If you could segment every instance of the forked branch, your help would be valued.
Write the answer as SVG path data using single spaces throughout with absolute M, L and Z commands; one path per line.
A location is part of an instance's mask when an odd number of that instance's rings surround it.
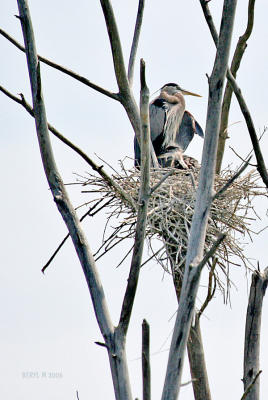
M 123 201 L 127 202 L 135 211 L 138 207 L 132 197 L 123 190 L 118 183 L 107 174 L 102 166 L 98 166 L 87 154 L 72 142 L 63 135 L 55 128 L 48 122 L 48 128 L 52 134 L 56 136 L 60 140 L 69 147 L 86 161 L 88 165 L 102 177 L 108 186 L 113 188 L 115 192 L 119 194 Z M 24 107 L 27 112 L 33 117 L 34 117 L 33 107 L 27 102 L 22 94 L 18 97 L 12 94 L 7 90 L 4 87 L 0 86 L 0 91 L 17 103 Z
M 109 37 L 112 54 L 115 73 L 120 93 L 124 93 L 129 90 L 128 80 L 127 78 L 125 66 L 120 38 L 117 25 L 114 14 L 112 5 L 109 0 L 100 0 L 106 24 L 107 30 Z
M 229 113 L 231 102 L 233 90 L 230 82 L 227 82 L 224 94 L 222 106 L 221 125 L 220 124 L 219 141 L 217 155 L 216 169 L 216 173 L 220 173 L 221 166 L 227 137 L 228 133 L 228 125 Z M 252 33 L 254 22 L 254 12 L 255 0 L 249 0 L 248 5 L 248 17 L 247 26 L 245 31 L 243 35 L 239 37 L 234 54 L 232 60 L 230 70 L 234 78 L 236 78 L 236 74 L 240 66 L 241 61 L 247 46 L 247 41 Z
M 141 146 L 141 133 L 140 114 L 131 89 L 126 72 L 120 38 L 112 6 L 109 0 L 100 0 L 104 15 L 112 52 L 115 74 L 119 89 L 119 98 L 127 114 L 139 143 Z M 153 146 L 150 143 L 150 150 L 152 165 L 155 168 L 159 167 Z M 138 44 L 139 32 L 138 30 L 135 38 L 134 36 L 133 43 L 134 47 Z M 138 20 L 138 24 L 141 23 L 142 12 L 137 18 Z M 133 63 L 135 57 L 133 52 Z M 140 3 L 141 8 L 142 10 L 142 3 Z
M 48 65 L 53 68 L 60 71 L 65 74 L 70 76 L 76 80 L 97 91 L 115 100 L 119 101 L 119 97 L 118 94 L 109 91 L 91 82 L 91 81 L 75 72 L 67 68 L 48 59 L 40 55 L 37 55 L 38 59 L 45 64 Z M 4 30 L 0 29 L 0 34 L 8 40 L 20 50 L 24 52 L 25 52 L 25 47 L 24 47 L 6 32 Z
M 134 33 L 131 49 L 128 68 L 128 78 L 130 86 L 132 86 L 133 82 L 134 70 L 136 56 L 138 45 L 140 34 L 143 16 L 144 6 L 145 0 L 139 0 L 139 4 L 138 9 L 136 21 Z
M 132 310 L 137 287 L 143 251 L 146 229 L 148 203 L 150 195 L 150 135 L 149 112 L 149 91 L 145 79 L 145 64 L 143 60 L 141 60 L 141 85 L 140 106 L 141 128 L 142 135 L 141 138 L 141 183 L 139 195 L 139 203 L 135 235 L 135 239 L 129 277 L 127 286 L 123 302 L 118 329 L 122 330 L 126 334 L 128 328 Z
M 144 318 L 142 325 L 142 365 L 143 387 L 143 400 L 151 400 L 151 378 L 150 357 L 150 327 L 147 321 Z
M 57 169 L 49 137 L 47 125 L 45 105 L 43 101 L 39 63 L 36 51 L 34 36 L 28 5 L 26 0 L 18 0 L 18 4 L 22 29 L 24 38 L 32 95 L 37 134 L 44 168 L 50 188 L 57 206 L 67 226 L 71 236 L 86 278 L 90 291 L 96 316 L 102 333 L 104 337 L 110 337 L 114 330 L 108 310 L 103 290 L 91 252 L 85 236 L 80 226 L 80 223 L 74 210 L 70 202 L 60 175 Z
M 229 68 L 227 70 L 227 78 L 230 83 L 233 90 L 240 106 L 241 111 L 244 117 L 246 123 L 256 158 L 257 162 L 257 168 L 264 183 L 268 189 L 268 177 L 267 170 L 262 153 L 260 147 L 258 138 L 252 118 L 240 88 L 239 87 Z M 217 47 L 218 41 L 218 36 L 208 5 L 206 1 L 200 0 L 201 5 L 207 22 L 215 44 Z
M 47 179 L 55 202 L 67 226 L 82 267 L 89 289 L 97 321 L 101 332 L 103 336 L 108 353 L 111 368 L 116 400 L 132 400 L 125 350 L 125 338 L 120 333 L 114 329 L 108 309 L 104 293 L 95 262 L 77 216 L 69 199 L 54 159 L 52 148 L 50 142 L 44 102 L 42 96 L 41 78 L 39 64 L 35 47 L 34 37 L 27 0 L 18 0 L 21 23 L 24 37 L 28 67 L 32 93 L 34 114 L 36 123 L 36 127 L 43 164 Z
M 256 270 L 252 275 L 252 279 L 247 311 L 245 332 L 244 355 L 244 365 L 243 382 L 246 395 L 244 398 L 247 400 L 259 400 L 259 392 L 260 382 L 259 378 L 260 368 L 260 362 L 259 358 L 260 348 L 260 335 L 261 327 L 262 305 L 268 282 L 268 267 L 262 272 Z
M 201 271 L 200 262 L 203 253 L 208 217 L 213 194 L 214 174 L 215 168 L 222 95 L 223 87 L 228 62 L 236 5 L 236 0 L 225 0 L 223 8 L 220 33 L 215 61 L 212 74 L 209 80 L 209 97 L 205 139 L 202 157 L 202 162 L 197 193 L 195 210 L 192 222 L 186 260 L 186 264 L 179 306 L 170 349 L 168 364 L 162 396 L 162 400 L 175 400 L 178 395 L 180 386 L 185 350 L 192 320 Z

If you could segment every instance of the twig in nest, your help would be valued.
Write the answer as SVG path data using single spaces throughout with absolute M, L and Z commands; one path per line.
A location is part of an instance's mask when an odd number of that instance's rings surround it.
M 224 281 L 226 281 L 227 291 L 226 299 L 228 298 L 231 281 L 229 277 L 229 266 L 241 265 L 236 261 L 235 257 L 248 268 L 250 264 L 243 252 L 242 235 L 250 237 L 252 231 L 251 224 L 255 217 L 248 214 L 254 210 L 252 200 L 255 196 L 266 195 L 266 189 L 258 186 L 258 173 L 254 171 L 242 177 L 242 172 L 246 166 L 242 166 L 235 175 L 231 169 L 224 170 L 221 175 L 216 177 L 214 190 L 217 194 L 211 207 L 204 251 L 208 252 L 221 233 L 225 231 L 226 239 L 219 246 L 215 255 L 218 260 L 214 275 L 220 290 L 224 292 Z M 176 268 L 180 268 L 184 263 L 187 248 L 188 236 L 195 205 L 195 187 L 198 183 L 199 169 L 188 170 L 179 170 L 160 169 L 151 171 L 150 186 L 152 190 L 148 206 L 146 234 L 149 244 L 156 239 L 161 239 L 164 249 L 153 255 L 165 270 L 170 272 L 170 260 L 175 260 Z M 109 219 L 117 220 L 113 229 L 115 234 L 110 234 L 104 241 L 107 250 L 120 239 L 134 238 L 135 227 L 137 215 L 135 211 L 123 203 L 118 194 L 113 192 L 102 179 L 91 175 L 85 181 L 99 196 L 113 196 L 113 201 L 107 209 Z M 134 169 L 129 171 L 124 170 L 122 175 L 117 174 L 112 178 L 119 183 L 124 191 L 137 203 L 140 180 L 140 172 Z M 219 273 L 223 274 L 224 279 L 220 277 Z

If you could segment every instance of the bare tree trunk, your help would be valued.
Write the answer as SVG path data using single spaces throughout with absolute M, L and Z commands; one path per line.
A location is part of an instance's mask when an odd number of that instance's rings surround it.
M 197 192 L 196 205 L 191 228 L 187 254 L 186 265 L 179 307 L 170 348 L 168 364 L 162 396 L 162 400 L 175 400 L 179 394 L 183 364 L 185 350 L 192 320 L 201 271 L 203 266 L 201 262 L 202 258 L 208 218 L 211 202 L 213 198 L 213 186 L 215 169 L 221 106 L 222 94 L 224 80 L 226 73 L 236 6 L 236 0 L 225 0 L 223 8 L 221 26 L 216 57 L 212 74 L 209 80 L 209 99 L 205 140 L 202 158 L 202 165 L 200 173 L 199 184 Z
M 33 30 L 30 15 L 29 8 L 26 0 L 18 0 L 18 4 L 25 45 L 32 94 L 34 114 L 38 139 L 44 168 L 49 185 L 55 201 L 60 212 L 68 228 L 85 275 L 91 296 L 97 321 L 105 342 L 104 346 L 107 348 L 110 362 L 116 400 L 132 400 L 125 349 L 125 340 L 126 332 L 121 326 L 115 330 L 111 320 L 102 286 L 95 263 L 85 236 L 81 228 L 80 223 L 70 201 L 55 162 L 53 153 L 49 137 L 45 106 L 43 99 L 41 81 L 40 66 L 37 55 Z M 144 244 L 140 242 L 141 248 Z M 134 292 L 132 301 L 134 301 Z
M 195 320 L 194 325 L 191 326 L 189 335 L 187 345 L 188 358 L 190 367 L 192 383 L 194 394 L 195 400 L 211 400 L 211 396 L 208 377 L 204 352 L 203 346 L 202 337 L 200 326 L 200 320 L 198 316 Z M 173 274 L 174 287 L 175 287 L 177 299 L 179 305 L 180 293 L 181 293 L 182 277 L 184 272 L 184 268 L 181 268 L 180 271 L 174 271 Z
M 115 330 L 114 334 L 111 338 L 110 345 L 107 346 L 108 353 L 114 388 L 114 391 L 116 400 L 132 400 L 132 396 L 130 383 L 128 371 L 128 366 L 126 356 L 125 341 L 125 337 L 124 333 L 120 330 Z
M 151 378 L 150 357 L 150 327 L 146 320 L 144 318 L 142 325 L 142 365 L 143 387 L 143 400 L 151 400 Z
M 126 74 L 119 36 L 110 0 L 101 0 L 111 45 L 119 93 L 111 93 L 81 78 L 79 80 L 109 97 L 121 102 L 125 109 L 141 145 L 142 157 L 142 172 L 135 243 L 128 282 L 122 306 L 119 324 L 115 328 L 111 320 L 103 289 L 91 251 L 57 169 L 49 139 L 45 108 L 42 96 L 40 65 L 37 56 L 27 0 L 18 0 L 20 19 L 22 25 L 34 106 L 30 113 L 35 117 L 36 127 L 45 173 L 55 202 L 68 228 L 84 272 L 91 296 L 97 320 L 105 342 L 100 344 L 107 349 L 113 380 L 116 400 L 132 400 L 126 357 L 125 343 L 137 286 L 142 255 L 146 226 L 147 206 L 151 191 L 149 182 L 150 164 L 157 167 L 157 163 L 150 139 L 148 109 L 149 93 L 145 80 L 145 65 L 141 63 L 141 103 L 139 111 L 131 89 L 136 50 L 141 24 L 144 1 L 140 0 L 137 21 L 129 65 L 129 75 Z M 194 310 L 194 305 L 201 272 L 205 263 L 202 257 L 209 209 L 214 197 L 213 184 L 223 82 L 226 71 L 236 0 L 224 0 L 224 5 L 221 29 L 213 72 L 209 82 L 209 102 L 206 135 L 196 209 L 192 225 L 184 277 L 175 275 L 177 296 L 181 298 L 172 340 L 162 400 L 175 400 L 179 394 L 184 352 L 187 345 L 194 391 L 196 400 L 211 399 L 206 368 L 199 319 L 191 326 Z M 244 392 L 243 399 L 259 400 L 259 356 L 261 315 L 262 303 L 268 280 L 268 268 L 263 274 L 256 271 L 253 275 L 247 317 L 245 336 L 244 369 Z M 249 127 L 261 175 L 268 188 L 268 176 L 259 147 L 254 127 L 250 115 L 246 119 Z M 144 361 L 144 377 L 147 381 L 144 385 L 144 399 L 150 399 L 150 376 L 146 363 L 149 358 L 149 345 L 145 342 L 146 354 Z M 230 84 L 229 91 L 230 98 L 233 89 L 237 96 L 244 115 L 249 113 L 233 78 L 227 73 Z M 23 96 L 20 103 L 27 109 Z M 126 201 L 133 202 L 122 192 Z M 249 4 L 254 6 L 255 0 L 249 0 Z M 67 71 L 72 77 L 73 71 Z
M 259 400 L 259 394 L 260 382 L 259 378 L 260 370 L 259 362 L 260 344 L 261 316 L 263 300 L 268 282 L 268 268 L 266 268 L 263 273 L 256 271 L 252 274 L 252 279 L 247 312 L 245 333 L 244 354 L 244 375 L 243 377 L 244 391 L 243 399 L 250 400 Z
M 188 340 L 187 344 L 187 348 L 190 367 L 192 383 L 195 399 L 196 400 L 211 400 L 211 396 L 208 378 L 207 372 L 204 352 L 201 332 L 200 325 L 200 319 L 196 317 L 194 325 L 191 326 Z

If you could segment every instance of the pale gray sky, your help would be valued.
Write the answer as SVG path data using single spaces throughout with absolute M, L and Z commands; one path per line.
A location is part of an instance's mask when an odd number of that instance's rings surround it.
M 91 398 L 103 400 L 114 399 L 106 351 L 93 343 L 102 338 L 96 324 L 88 291 L 81 268 L 72 245 L 68 241 L 44 276 L 40 270 L 67 231 L 52 199 L 42 168 L 33 120 L 23 109 L 0 93 L 2 211 L 0 287 L 0 311 L 1 319 L 0 342 L 0 397 L 6 400 L 37 398 L 41 400 L 75 399 L 75 390 L 79 391 L 80 400 Z M 137 61 L 142 56 L 147 64 L 147 79 L 152 94 L 166 82 L 177 82 L 187 89 L 202 94 L 202 98 L 187 98 L 187 107 L 205 129 L 207 98 L 207 74 L 211 73 L 215 50 L 198 1 L 156 1 L 147 2 Z M 108 39 L 99 1 L 67 1 L 29 1 L 39 53 L 84 75 L 94 82 L 111 90 L 116 90 Z M 133 132 L 121 106 L 66 76 L 42 64 L 43 89 L 49 121 L 96 160 L 95 152 L 118 169 L 118 159 L 132 155 Z M 238 399 L 242 396 L 242 363 L 245 315 L 247 304 L 247 283 L 244 267 L 234 267 L 231 276 L 237 288 L 232 291 L 232 308 L 224 305 L 220 293 L 210 305 L 202 320 L 205 348 L 212 393 L 217 400 Z M 144 317 L 151 324 L 153 399 L 159 399 L 163 382 L 170 338 L 177 306 L 171 280 L 154 262 L 142 270 L 128 341 L 129 362 L 134 396 L 141 398 L 141 324 Z M 256 18 L 255 27 L 239 71 L 238 81 L 248 102 L 257 130 L 261 132 L 268 121 L 267 102 L 267 78 L 268 60 L 265 47 L 268 37 L 267 17 L 268 8 L 267 1 L 259 0 L 256 5 Z M 29 83 L 24 55 L 1 36 L 1 84 L 13 93 L 22 93 L 30 100 Z M 127 276 L 128 263 L 115 270 L 116 261 L 120 260 L 123 250 L 119 249 L 98 263 L 113 319 L 116 324 Z M 124 54 L 128 57 L 138 1 L 115 0 L 114 9 L 122 39 Z M 52 138 L 58 166 L 66 183 L 74 180 L 74 172 L 83 174 L 90 168 L 62 144 Z M 235 100 L 230 117 L 230 123 L 241 122 L 231 127 L 229 144 L 244 157 L 251 148 L 245 124 Z M 0 27 L 22 42 L 16 1 L 1 1 Z M 262 399 L 268 390 L 268 349 L 265 339 L 268 334 L 267 299 L 264 299 L 261 367 Z M 266 251 L 267 232 L 262 233 L 245 250 L 248 256 L 260 260 L 261 267 L 267 266 Z M 83 222 L 90 244 L 95 250 L 101 239 L 101 226 L 106 216 Z M 239 0 L 233 42 L 244 32 L 247 12 L 246 1 Z M 264 219 L 252 226 L 255 231 L 266 225 L 266 199 L 257 202 L 258 212 Z M 202 140 L 197 137 L 186 153 L 201 160 Z M 77 186 L 69 190 L 76 207 L 88 199 Z M 222 1 L 212 0 L 209 4 L 218 26 Z M 227 148 L 224 165 L 240 163 L 231 150 Z M 191 387 L 181 389 L 181 397 L 185 400 L 193 399 Z M 135 83 L 135 95 L 139 98 L 138 70 L 136 68 Z M 183 381 L 190 380 L 187 365 Z M 262 146 L 267 149 L 267 138 L 263 138 Z M 30 378 L 26 374 L 30 372 L 38 374 Z M 49 373 L 59 374 L 53 378 Z

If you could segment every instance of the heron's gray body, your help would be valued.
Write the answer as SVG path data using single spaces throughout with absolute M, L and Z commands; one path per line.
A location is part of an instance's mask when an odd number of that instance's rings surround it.
M 199 96 L 195 94 L 184 90 L 175 84 L 166 84 L 161 90 L 159 97 L 154 100 L 150 105 L 149 110 L 151 139 L 156 155 L 161 166 L 165 167 L 174 165 L 177 160 L 182 168 L 187 168 L 183 160 L 182 155 L 193 138 L 195 133 L 202 137 L 204 136 L 203 131 L 199 124 L 195 121 L 194 117 L 187 111 L 185 111 L 185 102 L 183 94 L 189 94 Z M 140 150 L 138 142 L 135 137 L 134 147 L 135 149 L 135 166 L 140 165 Z

